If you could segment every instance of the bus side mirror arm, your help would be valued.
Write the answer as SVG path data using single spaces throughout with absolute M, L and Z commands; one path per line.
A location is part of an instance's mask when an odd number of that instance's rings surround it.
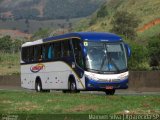
M 86 48 L 83 48 L 83 53 L 84 59 L 87 55 L 87 51 Z
M 87 51 L 85 47 L 84 47 L 82 43 L 80 44 L 82 52 L 84 59 L 87 55 Z
M 132 57 L 131 56 L 131 50 L 128 44 L 125 44 L 126 53 L 128 58 Z

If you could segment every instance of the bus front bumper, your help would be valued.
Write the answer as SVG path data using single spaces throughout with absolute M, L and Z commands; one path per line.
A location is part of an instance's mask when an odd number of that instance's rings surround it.
M 98 90 L 96 91 L 100 90 L 113 89 L 127 89 L 128 87 L 128 78 L 124 80 L 121 80 L 117 82 L 101 82 L 93 80 L 88 80 L 90 79 L 86 78 L 86 89 L 89 90 Z

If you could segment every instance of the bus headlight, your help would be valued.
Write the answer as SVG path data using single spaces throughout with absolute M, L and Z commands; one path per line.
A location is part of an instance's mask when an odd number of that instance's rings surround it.
M 120 80 L 126 80 L 128 78 L 128 74 L 127 76 L 120 76 Z
M 85 73 L 85 77 L 86 77 L 91 80 L 94 80 L 98 81 L 99 80 L 94 74 L 90 73 Z
M 93 76 L 88 75 L 84 75 L 89 79 L 98 81 L 99 79 Z
M 120 74 L 120 77 L 119 75 L 120 80 L 124 80 L 128 79 L 129 73 L 127 72 Z

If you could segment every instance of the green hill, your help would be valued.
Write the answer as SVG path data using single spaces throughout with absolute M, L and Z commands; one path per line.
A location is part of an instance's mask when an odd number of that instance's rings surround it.
M 160 18 L 160 0 L 106 0 L 106 3 L 102 5 L 100 9 L 89 18 L 86 19 L 86 18 L 77 24 L 76 29 L 76 30 L 81 31 L 109 31 L 112 27 L 112 25 L 110 23 L 112 19 L 114 14 L 118 11 L 126 11 L 130 13 L 132 13 L 137 16 L 136 17 L 140 19 L 141 23 L 140 21 L 138 28 L 144 27 L 142 26 L 158 18 Z M 160 31 L 160 27 L 155 27 L 157 28 L 149 28 L 152 29 L 152 33 L 154 36 L 154 30 L 156 31 Z M 148 33 L 146 32 L 143 33 L 137 33 L 141 36 L 146 36 L 143 34 Z M 98 14 L 99 14 L 105 15 L 99 17 Z M 105 12 L 107 14 L 104 14 Z M 156 32 L 155 32 L 156 34 L 158 33 Z M 157 26 L 159 26 L 158 24 Z
M 0 18 L 4 18 L 11 17 L 15 19 L 65 19 L 70 18 L 85 17 L 91 14 L 97 10 L 97 9 L 105 0 L 64 0 L 23 0 L 0 0 Z

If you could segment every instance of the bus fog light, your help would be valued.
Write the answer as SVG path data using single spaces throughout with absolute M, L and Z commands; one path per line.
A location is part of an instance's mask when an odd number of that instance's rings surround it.
M 128 82 L 127 84 L 126 82 L 126 86 L 129 86 Z
M 90 84 L 89 82 L 88 87 L 93 87 L 93 84 Z

